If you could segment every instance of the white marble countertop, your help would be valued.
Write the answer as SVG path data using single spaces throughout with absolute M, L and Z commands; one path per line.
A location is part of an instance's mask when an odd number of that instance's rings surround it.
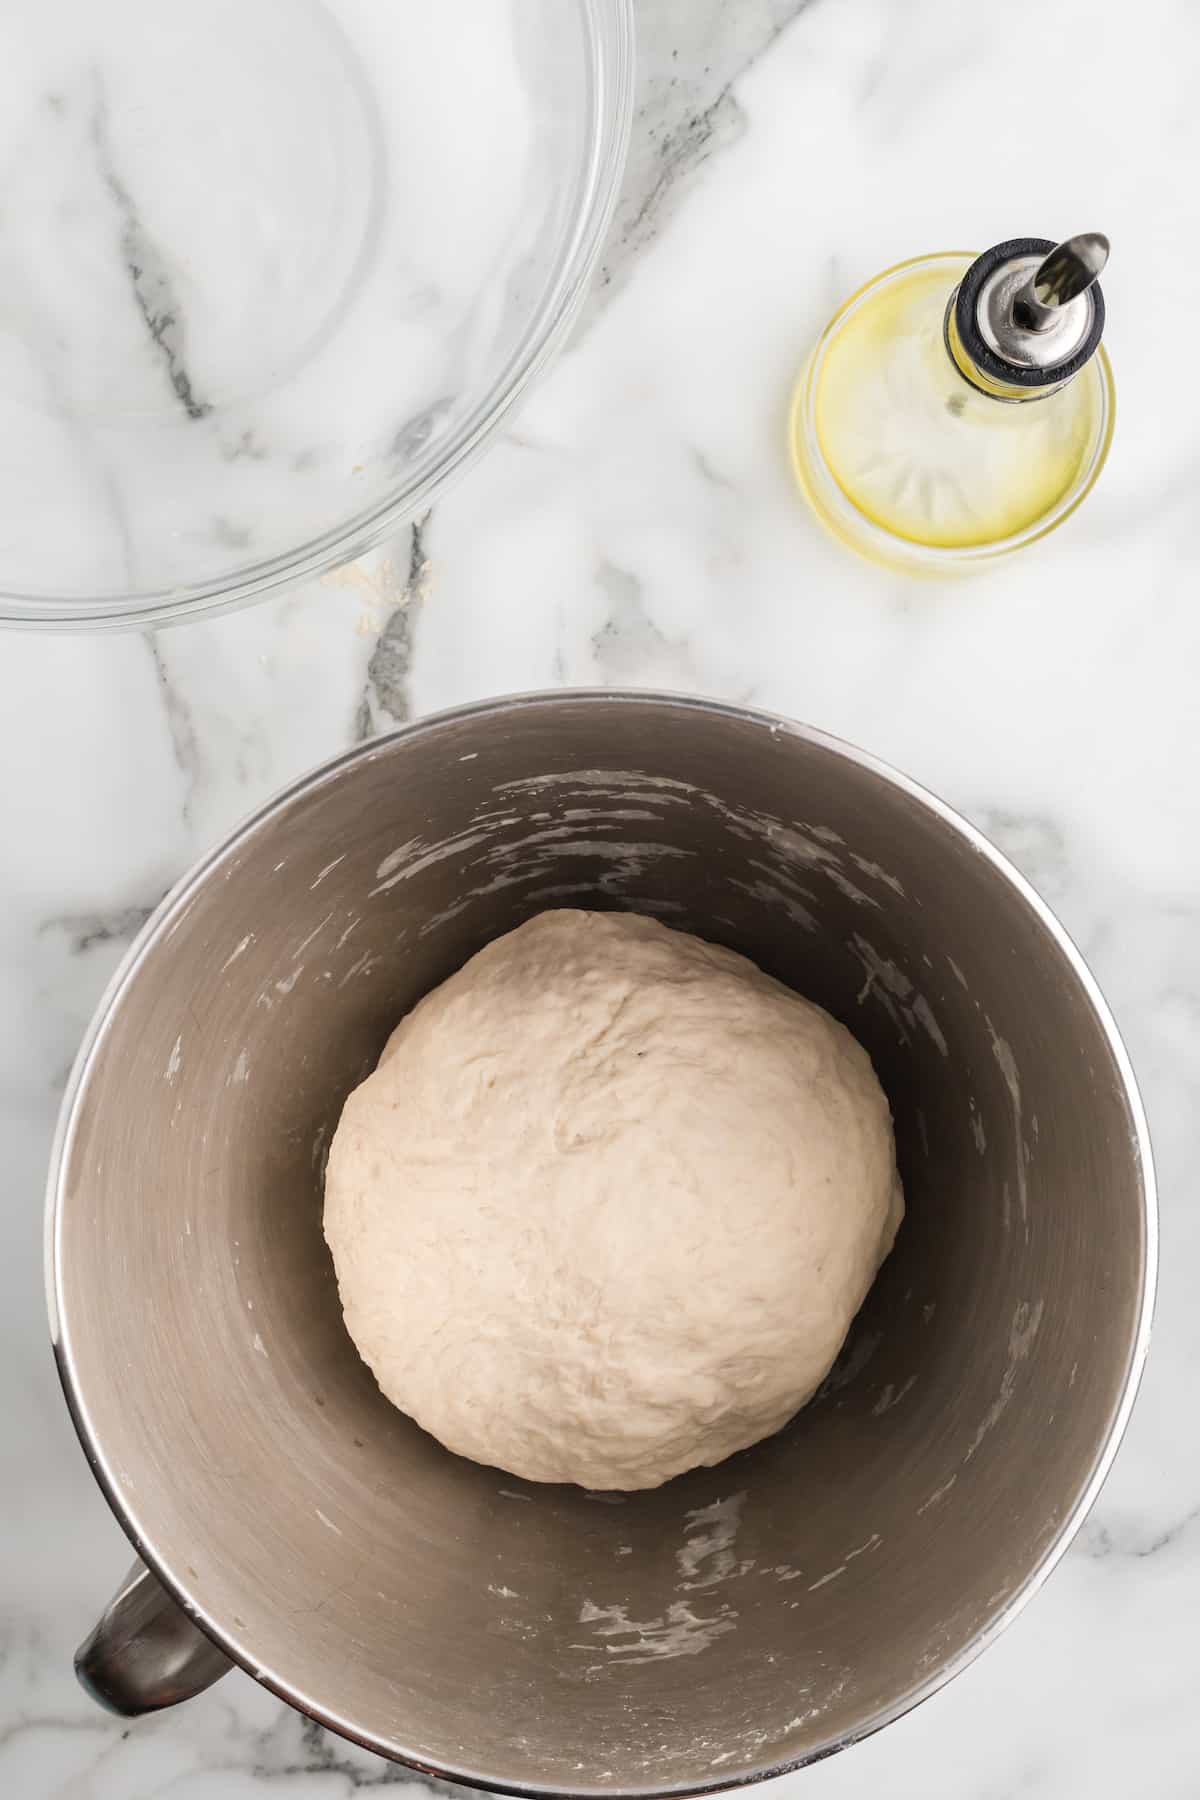
M 1200 1096 L 1200 841 L 1195 830 L 1200 629 L 1194 488 L 1200 473 L 1200 374 L 1188 344 L 1200 265 L 1194 198 L 1200 163 L 1200 9 L 1158 0 L 1106 12 L 1077 0 L 1018 0 L 996 9 L 933 0 L 641 0 L 641 109 L 625 194 L 601 281 L 571 347 L 501 441 L 454 492 L 382 557 L 254 609 L 154 637 L 4 638 L 0 666 L 2 905 L 0 916 L 0 1084 L 7 1183 L 1 1224 L 0 1791 L 16 1800 L 325 1799 L 413 1778 L 329 1738 L 237 1673 L 177 1711 L 130 1726 L 101 1715 L 74 1685 L 70 1654 L 126 1564 L 125 1545 L 86 1469 L 61 1402 L 47 1344 L 41 1282 L 41 1194 L 50 1134 L 68 1066 L 93 1004 L 132 934 L 180 870 L 274 788 L 319 759 L 409 716 L 478 695 L 562 683 L 648 684 L 707 692 L 787 712 L 871 747 L 960 807 L 1015 859 L 1065 920 L 1109 994 L 1142 1081 L 1160 1166 L 1165 1254 L 1155 1346 L 1131 1432 L 1098 1508 L 1046 1590 L 984 1659 L 928 1705 L 870 1741 L 786 1782 L 809 1797 L 888 1795 L 893 1800 L 1081 1800 L 1136 1791 L 1163 1800 L 1200 1793 L 1193 1640 L 1200 1587 L 1200 1443 L 1195 1424 L 1200 1226 L 1187 1175 Z M 919 585 L 853 560 L 820 536 L 792 487 L 781 443 L 787 393 L 800 356 L 834 304 L 861 279 L 904 254 L 1096 227 L 1115 242 L 1106 288 L 1119 401 L 1116 445 L 1096 495 L 1056 538 L 969 584 Z

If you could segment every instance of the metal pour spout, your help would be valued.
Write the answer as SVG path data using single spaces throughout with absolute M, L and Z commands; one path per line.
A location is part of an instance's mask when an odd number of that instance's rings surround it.
M 1057 245 L 1044 259 L 1013 299 L 1014 316 L 1023 328 L 1035 331 L 1052 329 L 1059 309 L 1087 292 L 1105 268 L 1110 254 L 1110 242 L 1103 233 L 1083 233 Z

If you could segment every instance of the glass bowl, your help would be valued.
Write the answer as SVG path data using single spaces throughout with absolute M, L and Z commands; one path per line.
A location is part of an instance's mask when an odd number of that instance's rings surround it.
M 622 171 L 632 107 L 633 0 L 498 0 L 486 7 L 387 0 L 219 0 L 165 9 L 157 0 L 13 0 L 0 27 L 0 151 L 5 171 L 5 264 L 0 314 L 0 623 L 99 627 L 159 623 L 237 604 L 355 558 L 422 509 L 495 429 L 569 326 L 599 251 Z

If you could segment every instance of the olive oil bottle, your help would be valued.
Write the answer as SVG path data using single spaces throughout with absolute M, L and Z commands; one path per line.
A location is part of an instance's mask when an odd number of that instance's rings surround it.
M 789 438 L 797 478 L 820 519 L 848 545 L 889 564 L 930 572 L 967 567 L 1027 545 L 1060 524 L 1089 492 L 1107 455 L 1115 413 L 1111 369 L 1100 343 L 1106 312 L 1097 279 L 1107 260 L 1108 242 L 1097 233 L 1059 244 L 1037 239 L 1008 240 L 980 256 L 950 253 L 922 257 L 887 270 L 850 298 L 832 320 L 812 352 L 794 395 Z

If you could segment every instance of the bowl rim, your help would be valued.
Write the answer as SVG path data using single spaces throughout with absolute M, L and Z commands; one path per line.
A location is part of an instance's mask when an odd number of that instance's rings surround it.
M 186 871 L 146 921 L 111 978 L 84 1036 L 65 1089 L 50 1157 L 45 1216 L 45 1282 L 52 1346 L 68 1409 L 95 1479 L 138 1555 L 188 1616 L 231 1660 L 268 1690 L 321 1726 L 377 1755 L 438 1778 L 523 1800 L 662 1800 L 726 1791 L 800 1770 L 874 1734 L 933 1696 L 973 1663 L 1020 1614 L 1060 1562 L 1099 1494 L 1123 1439 L 1139 1389 L 1149 1345 L 1157 1287 L 1159 1238 L 1157 1186 L 1148 1123 L 1129 1055 L 1105 998 L 1077 946 L 1037 891 L 983 833 L 937 795 L 874 754 L 828 732 L 768 711 L 710 698 L 654 689 L 562 688 L 502 695 L 441 710 L 330 757 L 280 789 Z M 640 705 L 723 718 L 758 728 L 771 738 L 794 737 L 853 763 L 934 814 L 994 869 L 1046 930 L 1084 991 L 1114 1059 L 1130 1114 L 1132 1152 L 1139 1170 L 1145 1248 L 1140 1302 L 1119 1401 L 1080 1495 L 1041 1557 L 1014 1594 L 954 1657 L 855 1730 L 793 1758 L 749 1764 L 710 1781 L 632 1785 L 582 1782 L 567 1789 L 548 1783 L 510 1783 L 463 1764 L 439 1763 L 373 1737 L 252 1658 L 161 1563 L 92 1430 L 74 1361 L 68 1323 L 60 1298 L 63 1184 L 80 1098 L 125 988 L 187 903 L 226 858 L 298 799 L 410 739 L 433 736 L 470 718 L 552 709 L 561 705 Z
M 78 632 L 160 627 L 239 608 L 281 589 L 320 577 L 361 557 L 425 511 L 470 466 L 560 348 L 587 295 L 619 197 L 633 122 L 636 55 L 635 0 L 577 0 L 582 17 L 591 25 L 587 50 L 596 87 L 585 169 L 572 205 L 570 222 L 558 243 L 551 280 L 500 375 L 473 405 L 436 454 L 378 504 L 325 531 L 303 545 L 277 553 L 228 576 L 131 593 L 118 591 L 87 596 L 0 588 L 0 629 Z

